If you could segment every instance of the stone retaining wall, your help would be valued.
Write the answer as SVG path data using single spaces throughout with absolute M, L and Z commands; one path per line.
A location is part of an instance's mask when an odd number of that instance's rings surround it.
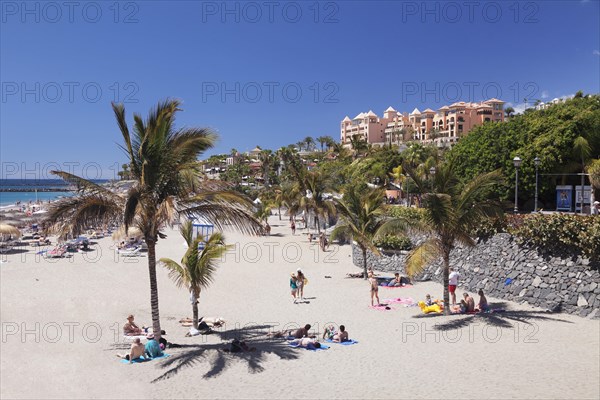
M 460 272 L 459 289 L 474 292 L 481 288 L 489 296 L 532 305 L 547 309 L 585 316 L 600 318 L 600 272 L 596 269 L 590 268 L 590 263 L 588 259 L 573 255 L 553 256 L 542 252 L 537 249 L 520 246 L 510 234 L 499 234 L 471 248 L 456 247 L 451 253 L 450 262 Z M 384 255 L 379 258 L 368 252 L 367 257 L 368 265 L 379 271 L 404 273 L 405 254 Z M 430 278 L 441 283 L 442 279 L 441 259 L 427 268 L 418 278 Z M 362 268 L 362 253 L 358 247 L 353 245 L 353 263 Z

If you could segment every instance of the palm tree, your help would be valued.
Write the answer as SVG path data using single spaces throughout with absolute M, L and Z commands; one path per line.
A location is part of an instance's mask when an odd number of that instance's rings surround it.
M 574 139 L 573 150 L 574 155 L 581 159 L 581 172 L 582 170 L 581 178 L 581 188 L 580 213 L 583 213 L 583 205 L 585 204 L 584 197 L 585 174 L 586 160 L 590 157 L 591 153 L 591 147 L 587 139 L 581 135 Z
M 324 150 L 324 146 L 329 144 L 333 139 L 329 136 L 321 136 L 316 139 L 319 143 L 321 147 L 321 152 L 325 151 Z
M 310 197 L 303 197 L 302 200 L 304 202 L 306 210 L 314 212 L 315 218 L 315 222 L 317 226 L 318 233 L 321 233 L 320 226 L 320 218 L 326 219 L 330 216 L 335 215 L 336 211 L 334 203 L 326 199 L 324 195 L 328 186 L 327 180 L 325 176 L 318 172 L 308 172 L 305 177 L 305 186 L 308 191 L 310 191 Z
M 512 116 L 515 112 L 514 108 L 509 106 L 510 107 L 505 108 L 504 111 L 506 117 L 508 118 L 512 117 Z
M 412 276 L 423 270 L 426 265 L 441 256 L 443 260 L 443 274 L 445 313 L 449 314 L 449 295 L 448 288 L 450 261 L 450 253 L 457 242 L 472 247 L 475 243 L 469 233 L 484 219 L 501 214 L 502 210 L 499 203 L 485 199 L 491 189 L 502 181 L 501 173 L 497 171 L 478 176 L 465 184 L 460 183 L 454 172 L 452 163 L 439 165 L 433 178 L 433 190 L 423 195 L 423 205 L 426 211 L 423 224 L 413 226 L 412 228 L 427 234 L 429 238 L 410 252 L 406 262 L 406 272 Z M 410 168 L 408 172 L 415 184 L 424 194 L 427 190 L 428 184 Z
M 307 136 L 304 140 L 303 142 L 305 145 L 306 150 L 309 151 L 313 150 L 315 145 L 315 142 L 313 138 L 309 136 Z
M 383 189 L 378 189 L 369 191 L 365 188 L 358 188 L 356 184 L 348 188 L 344 193 L 342 199 L 334 199 L 337 212 L 341 219 L 331 233 L 331 238 L 334 239 L 341 235 L 346 236 L 351 236 L 362 251 L 363 261 L 364 279 L 367 279 L 367 250 L 372 251 L 376 255 L 380 255 L 380 253 L 373 243 L 378 232 L 385 222 L 384 197 L 384 193 Z
M 193 239 L 192 221 L 188 221 L 181 226 L 180 231 L 188 246 L 188 248 L 182 259 L 180 264 L 169 258 L 162 258 L 158 261 L 169 270 L 169 276 L 175 283 L 178 288 L 185 287 L 189 290 L 193 314 L 193 327 L 198 327 L 198 304 L 201 290 L 208 287 L 213 280 L 217 268 L 216 261 L 220 259 L 230 247 L 225 244 L 225 239 L 223 234 L 219 232 L 214 233 L 207 239 L 199 235 L 196 239 Z M 203 247 L 201 251 L 199 247 Z
M 80 186 L 78 195 L 62 199 L 54 203 L 48 213 L 49 229 L 56 232 L 78 234 L 89 226 L 101 225 L 107 223 L 123 223 L 126 232 L 131 225 L 140 230 L 148 247 L 148 263 L 150 287 L 150 301 L 154 334 L 160 337 L 160 324 L 157 279 L 156 274 L 156 246 L 158 239 L 167 236 L 161 231 L 165 226 L 170 225 L 182 215 L 190 217 L 201 216 L 221 230 L 226 224 L 245 233 L 259 234 L 263 226 L 252 216 L 252 202 L 240 193 L 223 190 L 218 181 L 202 182 L 198 177 L 199 171 L 198 156 L 213 146 L 217 136 L 211 131 L 203 128 L 189 128 L 175 129 L 174 124 L 180 102 L 176 100 L 165 100 L 152 109 L 145 122 L 139 114 L 134 114 L 134 124 L 131 134 L 125 118 L 125 110 L 122 104 L 111 104 L 124 141 L 121 147 L 129 158 L 130 172 L 134 183 L 126 194 L 118 194 L 104 187 L 64 171 L 52 171 L 55 175 Z
M 353 157 L 357 158 L 361 152 L 367 150 L 368 146 L 367 142 L 363 139 L 361 135 L 355 134 L 350 137 L 350 143 L 351 147 L 354 152 Z

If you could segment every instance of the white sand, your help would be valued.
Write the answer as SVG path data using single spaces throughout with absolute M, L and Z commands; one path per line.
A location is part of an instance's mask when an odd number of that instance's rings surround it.
M 449 398 L 600 398 L 600 322 L 567 315 L 551 315 L 532 308 L 509 303 L 510 314 L 489 316 L 420 318 L 420 309 L 395 304 L 393 311 L 370 310 L 369 289 L 363 279 L 344 279 L 345 273 L 361 271 L 352 265 L 349 245 L 323 255 L 316 245 L 309 246 L 306 235 L 292 236 L 286 222 L 271 217 L 273 237 L 251 238 L 227 232 L 228 243 L 238 242 L 238 249 L 227 255 L 212 286 L 201 295 L 200 315 L 226 317 L 228 336 L 183 337 L 187 330 L 176 321 L 192 314 L 187 292 L 176 288 L 163 269 L 158 269 L 161 320 L 169 341 L 190 346 L 167 351 L 174 355 L 166 360 L 133 365 L 121 364 L 114 354 L 128 349 L 120 333 L 126 314 L 134 313 L 139 324 L 150 324 L 147 258 L 115 259 L 111 238 L 101 239 L 95 251 L 52 262 L 37 258 L 32 253 L 1 255 L 1 316 L 2 328 L 0 394 L 2 398 L 347 398 Z M 328 351 L 312 352 L 288 347 L 281 340 L 250 339 L 250 344 L 259 348 L 257 352 L 231 355 L 218 350 L 244 326 L 255 327 L 243 337 L 258 337 L 270 329 L 311 323 L 320 333 L 327 322 L 343 323 L 359 344 L 351 346 L 332 345 Z M 441 296 L 441 286 L 435 283 L 421 283 L 407 289 L 380 289 L 380 298 Z M 289 274 L 301 266 L 310 281 L 305 293 L 311 303 L 293 305 L 288 286 Z M 185 250 L 181 237 L 174 231 L 157 246 L 158 256 L 180 259 Z M 433 328 L 435 324 L 457 325 L 443 334 Z M 300 260 L 293 263 L 300 249 Z

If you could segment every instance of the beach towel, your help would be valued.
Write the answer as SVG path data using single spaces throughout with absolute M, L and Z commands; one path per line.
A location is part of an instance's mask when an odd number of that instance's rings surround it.
M 370 308 L 382 311 L 385 311 L 392 310 L 392 306 L 391 308 L 388 304 L 382 304 L 374 306 L 369 306 Z
M 414 304 L 414 300 L 411 298 L 394 298 L 392 299 L 382 299 L 383 303 L 392 304 L 396 303 L 410 305 Z
M 344 345 L 346 346 L 351 345 L 357 344 L 360 342 L 351 339 L 341 342 L 335 342 L 330 339 L 326 339 L 327 342 L 332 343 Z
M 137 359 L 133 359 L 133 364 L 140 363 L 142 363 L 150 361 L 169 357 L 172 355 L 165 353 L 163 353 L 163 355 L 159 357 L 150 358 L 146 358 L 146 356 L 143 356 Z M 130 364 L 129 360 L 123 359 L 119 361 L 124 364 Z
M 384 283 L 380 283 L 379 286 L 388 288 L 392 289 L 409 288 L 413 286 L 409 284 L 407 284 L 403 286 L 388 286 L 388 285 Z
M 306 350 L 315 351 L 321 350 L 325 350 L 329 349 L 329 346 L 326 345 L 321 343 L 321 347 L 319 348 L 305 348 Z M 299 345 L 295 344 L 289 343 L 289 346 L 292 347 L 297 348 L 301 348 Z

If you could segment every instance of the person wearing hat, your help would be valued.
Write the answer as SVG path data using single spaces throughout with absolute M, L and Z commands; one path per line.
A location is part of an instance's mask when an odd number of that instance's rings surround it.
M 591 208 L 591 215 L 599 215 L 600 213 L 600 201 L 594 201 L 593 205 Z
M 161 348 L 159 344 L 155 339 L 155 337 L 153 333 L 149 333 L 146 337 L 147 338 L 147 342 L 145 345 L 145 354 L 150 358 L 154 358 L 163 356 L 163 353 Z
M 130 314 L 127 318 L 127 322 L 123 327 L 123 331 L 125 336 L 132 336 L 143 335 L 144 333 L 142 329 L 137 326 L 134 322 L 134 316 Z
M 122 358 L 129 361 L 131 364 L 134 360 L 138 359 L 145 354 L 145 347 L 141 342 L 140 338 L 135 338 L 131 346 L 129 354 L 117 354 L 117 357 Z

